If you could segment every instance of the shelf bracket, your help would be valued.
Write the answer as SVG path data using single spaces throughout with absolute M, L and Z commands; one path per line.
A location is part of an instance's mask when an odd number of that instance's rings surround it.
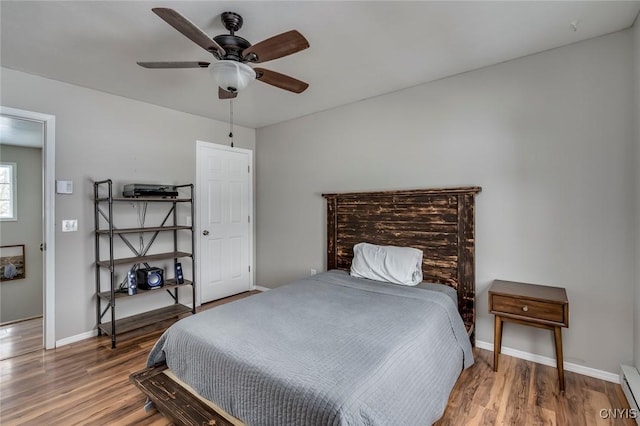
M 105 308 L 102 312 L 100 316 L 100 319 L 102 319 L 105 315 L 109 309 L 110 307 L 111 309 L 111 301 Z
M 167 289 L 166 291 L 173 299 L 175 303 L 178 303 L 178 299 L 177 296 L 172 293 L 171 290 Z M 176 291 L 177 293 L 177 289 L 175 289 Z

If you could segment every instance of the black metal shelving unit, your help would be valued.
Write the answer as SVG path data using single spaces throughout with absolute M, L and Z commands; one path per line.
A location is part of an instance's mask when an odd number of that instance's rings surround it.
M 173 260 L 174 264 L 182 259 L 191 259 L 192 273 L 196 270 L 194 254 L 195 236 L 193 231 L 194 217 L 194 184 L 176 185 L 175 188 L 181 193 L 188 192 L 188 196 L 182 195 L 175 197 L 114 197 L 112 179 L 94 182 L 96 311 L 98 335 L 106 334 L 111 337 L 111 347 L 116 348 L 116 336 L 121 334 L 166 320 L 176 318 L 189 313 L 195 314 L 196 283 L 194 278 L 179 285 L 174 278 L 165 279 L 162 289 L 145 290 L 138 288 L 136 295 L 121 292 L 115 276 L 116 267 L 129 265 L 135 269 L 142 265 L 149 266 L 147 262 L 166 260 Z M 129 228 L 117 228 L 114 224 L 113 205 L 119 203 L 139 203 L 168 204 L 169 208 L 160 225 Z M 165 307 L 122 318 L 116 319 L 116 309 L 119 301 L 137 298 L 156 293 L 163 290 L 170 295 L 174 303 Z M 166 232 L 172 233 L 173 251 L 160 253 L 149 253 L 158 235 Z M 190 204 L 191 225 L 178 225 L 177 206 L 182 203 Z M 137 249 L 127 238 L 128 234 L 143 234 L 152 236 L 143 248 Z M 178 289 L 190 285 L 192 292 L 192 308 L 180 303 Z M 178 231 L 187 231 L 191 233 L 190 246 L 185 252 L 178 249 Z M 135 256 L 114 258 L 114 249 L 117 237 Z M 108 290 L 103 290 L 101 279 L 104 270 L 108 271 Z M 101 254 L 101 246 L 106 246 L 104 239 L 108 244 L 108 253 Z M 102 321 L 109 312 L 111 321 Z

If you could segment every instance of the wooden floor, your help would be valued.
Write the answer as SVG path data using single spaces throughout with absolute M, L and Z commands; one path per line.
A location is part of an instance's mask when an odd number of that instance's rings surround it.
M 601 417 L 601 410 L 614 409 L 628 409 L 629 407 L 620 385 L 565 371 L 565 394 L 559 394 L 557 372 L 555 368 L 508 356 L 501 355 L 498 372 L 493 372 L 493 352 L 474 348 L 475 364 L 462 373 L 453 391 L 444 415 L 436 424 L 440 426 L 449 425 L 571 425 L 579 426 L 594 425 L 636 425 L 635 420 L 627 418 L 619 419 L 605 419 Z
M 39 317 L 0 326 L 0 360 L 35 351 L 42 350 L 43 346 L 43 317 Z
M 0 424 L 5 425 L 161 425 L 171 424 L 156 411 L 144 412 L 145 397 L 127 380 L 130 373 L 144 368 L 147 354 L 166 326 L 159 327 L 144 329 L 119 340 L 117 349 L 111 350 L 109 337 L 92 338 L 50 351 L 41 350 L 6 360 L 0 361 Z M 452 394 L 446 412 L 437 425 L 609 425 L 635 425 L 631 419 L 601 419 L 599 410 L 629 408 L 619 385 L 566 372 L 566 395 L 558 394 L 556 369 L 502 355 L 499 373 L 492 372 L 492 352 L 475 349 L 476 363 L 462 374 Z M 229 301 L 228 298 L 205 308 Z

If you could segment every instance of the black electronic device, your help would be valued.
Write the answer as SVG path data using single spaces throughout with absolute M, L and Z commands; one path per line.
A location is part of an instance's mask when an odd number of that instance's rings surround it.
M 176 283 L 179 284 L 183 284 L 184 282 L 183 273 L 181 263 L 177 262 L 175 264 L 175 275 Z
M 125 184 L 123 190 L 123 197 L 174 197 L 179 196 L 175 186 L 171 185 L 147 184 Z
M 133 271 L 129 270 L 127 275 L 128 293 L 129 295 L 133 295 L 137 294 L 137 282 L 136 275 Z
M 147 268 L 141 268 L 136 271 L 137 287 L 144 290 L 148 290 L 157 289 L 161 288 L 164 284 L 163 274 L 164 272 L 162 268 L 152 267 Z

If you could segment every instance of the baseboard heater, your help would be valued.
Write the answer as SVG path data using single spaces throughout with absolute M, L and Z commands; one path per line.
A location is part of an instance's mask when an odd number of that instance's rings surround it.
M 620 381 L 622 388 L 630 407 L 630 413 L 635 414 L 632 416 L 628 416 L 635 418 L 636 423 L 640 426 L 640 412 L 637 398 L 640 398 L 640 374 L 637 368 L 632 366 L 622 365 L 621 368 L 621 379 Z

